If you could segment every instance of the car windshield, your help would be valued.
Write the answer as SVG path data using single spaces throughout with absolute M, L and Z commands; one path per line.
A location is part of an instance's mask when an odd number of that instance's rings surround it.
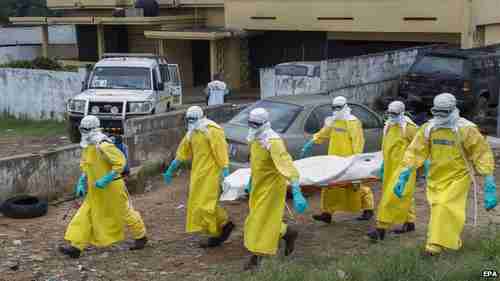
M 458 58 L 447 57 L 429 56 L 424 56 L 413 66 L 410 72 L 416 73 L 431 74 L 441 73 L 444 74 L 452 74 L 460 76 L 464 76 L 464 59 Z
M 127 67 L 96 67 L 93 73 L 90 83 L 90 88 L 97 89 L 126 89 L 151 90 L 151 72 L 149 68 Z
M 271 125 L 274 130 L 279 133 L 284 133 L 295 119 L 299 112 L 301 111 L 302 107 L 290 104 L 275 102 L 267 101 L 263 100 L 255 103 L 242 111 L 232 119 L 228 122 L 230 123 L 239 125 L 247 127 L 249 114 L 253 109 L 258 108 L 264 108 L 269 112 Z

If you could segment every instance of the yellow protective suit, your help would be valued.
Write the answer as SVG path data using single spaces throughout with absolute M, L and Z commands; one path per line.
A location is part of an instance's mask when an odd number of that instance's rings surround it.
M 244 238 L 245 247 L 251 252 L 256 255 L 275 255 L 278 249 L 279 244 L 279 240 L 286 232 L 287 227 L 282 221 L 284 212 L 287 189 L 287 181 L 291 182 L 299 180 L 299 173 L 293 164 L 293 160 L 288 153 L 282 140 L 278 138 L 269 140 L 270 146 L 269 150 L 265 149 L 258 141 L 252 141 L 250 145 L 251 182 L 251 189 L 249 201 L 249 214 L 245 221 Z
M 408 148 L 402 163 L 404 167 L 420 167 L 428 157 L 431 162 L 430 169 L 427 181 L 427 197 L 430 207 L 430 217 L 426 248 L 428 252 L 438 253 L 444 248 L 458 250 L 462 245 L 460 237 L 465 223 L 467 195 L 471 184 L 471 177 L 468 170 L 467 165 L 461 152 L 463 150 L 465 156 L 475 168 L 480 175 L 491 175 L 494 171 L 494 162 L 493 155 L 486 138 L 481 135 L 477 127 L 472 123 L 465 120 L 459 128 L 457 134 L 450 129 L 439 128 L 432 131 L 428 139 L 426 139 L 424 130 L 430 124 L 426 123 L 418 132 L 415 138 Z
M 177 152 L 176 160 L 187 161 L 191 160 L 192 164 L 186 219 L 186 233 L 202 233 L 214 237 L 220 236 L 223 227 L 228 221 L 228 216 L 225 210 L 218 205 L 218 202 L 221 190 L 221 176 L 223 168 L 228 166 L 228 148 L 223 129 L 217 126 L 210 124 L 206 133 L 195 129 L 189 139 L 186 135 L 181 142 Z
M 358 119 L 352 120 L 337 120 L 331 123 L 325 121 L 325 126 L 317 133 L 312 137 L 315 144 L 320 144 L 328 140 L 329 144 L 328 155 L 334 155 L 344 157 L 350 156 L 356 154 L 362 153 L 364 146 L 364 137 L 362 125 Z M 359 188 L 349 188 L 323 189 L 321 195 L 321 211 L 332 214 L 336 211 L 357 212 L 361 210 L 373 210 L 374 206 L 373 194 L 370 188 L 366 186 L 362 186 Z
M 401 170 L 401 163 L 407 148 L 415 136 L 417 131 L 417 127 L 414 123 L 407 122 L 403 135 L 403 130 L 399 124 L 389 125 L 383 139 L 382 149 L 384 162 L 384 177 L 382 185 L 382 196 L 380 200 L 377 212 L 377 228 L 388 229 L 392 224 L 414 223 L 416 218 L 414 202 L 413 198 L 416 181 L 416 170 L 412 173 L 406 186 L 405 191 L 401 199 L 395 196 L 393 192 L 394 187 L 399 179 L 399 174 Z
M 87 194 L 82 205 L 73 218 L 68 227 L 64 238 L 69 241 L 72 246 L 82 250 L 90 244 L 99 247 L 105 247 L 117 242 L 124 240 L 125 234 L 125 226 L 128 225 L 134 239 L 139 239 L 144 237 L 146 232 L 144 224 L 139 213 L 132 209 L 129 205 L 128 194 L 123 179 L 116 179 L 103 189 L 99 189 L 95 187 L 95 182 L 102 177 L 111 171 L 115 171 L 119 175 L 123 170 L 126 164 L 126 160 L 122 152 L 111 143 L 103 142 L 97 146 L 95 145 L 90 145 L 82 150 L 82 153 L 80 165 L 82 172 L 86 174 L 88 183 Z

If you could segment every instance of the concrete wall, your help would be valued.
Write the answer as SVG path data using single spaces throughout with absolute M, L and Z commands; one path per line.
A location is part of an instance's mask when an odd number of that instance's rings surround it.
M 286 1 L 276 0 L 249 1 L 244 0 L 225 0 L 226 23 L 229 28 L 238 28 L 254 30 L 283 30 L 324 31 L 373 32 L 428 32 L 451 33 L 461 33 L 465 30 L 464 9 L 465 1 L 449 0 L 422 0 L 418 1 L 408 0 L 386 0 L 382 1 L 352 0 L 315 0 L 311 1 L 291 0 Z
M 54 198 L 62 194 L 63 192 L 72 190 L 74 184 L 79 174 L 79 169 L 80 149 L 79 145 L 70 145 L 72 146 L 63 147 L 53 151 L 44 151 L 36 155 L 32 154 L 22 155 L 0 159 L 0 203 L 11 196 L 18 194 L 30 194 L 44 196 Z
M 484 27 L 484 41 L 485 45 L 488 45 L 500 43 L 500 24 L 495 24 L 491 25 L 488 25 Z
M 0 202 L 16 194 L 31 194 L 55 198 L 66 192 L 71 192 L 80 173 L 79 164 L 81 150 L 79 145 L 72 145 L 49 151 L 43 151 L 38 154 L 19 155 L 14 157 L 0 158 Z M 166 163 L 170 160 L 185 132 L 184 127 L 184 121 L 185 111 L 177 111 L 148 117 L 127 120 L 125 127 L 125 136 L 124 141 L 129 145 L 130 161 L 131 166 L 145 165 L 139 170 L 146 170 L 151 163 L 161 162 Z M 204 110 L 210 118 L 220 123 L 227 121 L 244 107 L 240 105 L 236 106 L 226 104 L 221 106 L 214 106 Z M 128 185 L 130 192 L 144 190 L 143 183 L 134 178 L 134 167 L 131 172 L 133 173 Z M 159 171 L 158 167 L 154 167 L 155 171 Z
M 33 46 L 33 45 L 24 46 L 23 44 L 18 46 L 0 46 L 0 64 L 1 64 L 17 60 L 32 60 L 42 55 L 41 46 L 37 45 Z M 76 45 L 49 45 L 49 57 L 53 58 L 62 59 L 74 59 L 78 57 L 78 50 Z
M 6 68 L 0 70 L 0 113 L 9 114 L 19 118 L 25 118 L 37 120 L 47 119 L 64 120 L 64 116 L 66 109 L 66 103 L 68 99 L 79 93 L 82 79 L 79 73 L 25 69 L 14 69 Z
M 133 167 L 139 165 L 145 161 L 152 160 L 164 161 L 167 163 L 172 159 L 179 143 L 185 133 L 185 125 L 184 121 L 185 111 L 175 111 L 173 112 L 146 117 L 127 120 L 125 126 L 125 133 L 124 140 L 127 144 L 129 148 L 129 155 L 130 163 Z M 240 105 L 233 105 L 225 104 L 225 105 L 209 107 L 205 109 L 205 114 L 211 119 L 219 123 L 219 124 L 227 121 L 231 118 L 244 107 Z
M 369 105 L 373 105 L 378 97 L 385 95 L 391 95 L 395 93 L 399 77 L 407 72 L 413 63 L 419 53 L 427 51 L 430 47 L 424 47 L 420 48 L 413 48 L 376 54 L 336 60 L 322 61 L 321 66 L 321 88 L 323 92 L 329 92 L 332 96 L 343 95 L 350 100 Z
M 0 64 L 7 63 L 16 60 L 32 60 L 40 55 L 40 46 L 8 46 L 6 47 L 0 47 Z

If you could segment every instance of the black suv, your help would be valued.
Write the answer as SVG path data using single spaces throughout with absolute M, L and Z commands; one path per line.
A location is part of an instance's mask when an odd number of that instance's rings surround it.
M 485 122 L 489 112 L 497 106 L 500 82 L 500 52 L 493 48 L 489 49 L 471 49 L 467 50 L 457 49 L 435 50 L 419 56 L 409 71 L 400 81 L 398 95 L 408 104 L 409 110 L 417 113 L 423 109 L 428 112 L 432 105 L 434 97 L 441 93 L 447 92 L 455 95 L 459 109 L 464 116 L 479 123 Z

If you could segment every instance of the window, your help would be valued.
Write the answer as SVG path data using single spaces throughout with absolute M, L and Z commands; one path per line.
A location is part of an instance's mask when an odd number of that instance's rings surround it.
M 296 118 L 302 109 L 302 107 L 295 105 L 284 103 L 275 102 L 263 100 L 255 103 L 242 111 L 232 119 L 228 122 L 230 123 L 239 125 L 247 127 L 249 114 L 253 109 L 258 108 L 263 108 L 267 110 L 270 116 L 270 121 L 272 125 L 273 130 L 279 133 L 284 133 Z
M 314 67 L 313 77 L 318 77 L 319 79 L 320 75 L 320 66 L 315 66 L 317 67 Z
M 306 122 L 305 129 L 306 133 L 312 134 L 317 132 L 324 126 L 324 122 L 326 118 L 332 116 L 332 112 L 331 105 L 327 104 L 329 105 L 322 105 L 318 107 L 315 108 L 310 116 Z
M 153 86 L 155 90 L 156 90 L 158 86 L 156 85 L 158 85 L 158 81 L 157 72 L 155 71 L 153 71 Z
M 328 117 L 332 116 L 332 112 L 331 105 L 321 105 L 315 109 L 307 121 L 306 120 L 305 131 L 310 134 L 315 133 L 321 129 L 324 125 L 324 120 Z M 378 118 L 374 114 L 363 107 L 355 104 L 349 104 L 351 109 L 351 113 L 359 119 L 362 123 L 364 129 L 382 128 L 382 125 Z
M 160 65 L 160 70 L 161 74 L 162 82 L 169 82 L 170 80 L 169 70 L 168 65 Z
M 130 89 L 149 90 L 152 88 L 151 81 L 151 70 L 147 68 L 131 67 L 96 67 L 93 72 L 92 77 L 89 84 L 89 88 L 96 89 Z
M 173 85 L 180 85 L 180 79 L 178 69 L 178 65 L 174 64 L 176 65 L 168 65 L 169 75 L 170 78 Z
M 429 74 L 436 74 L 440 73 L 457 75 L 463 77 L 464 73 L 464 66 L 465 62 L 464 59 L 458 58 L 447 57 L 429 56 L 425 56 L 416 62 L 416 64 L 411 68 L 410 72 L 416 73 Z
M 368 129 L 381 128 L 382 126 L 381 122 L 379 120 L 374 114 L 363 107 L 358 105 L 350 104 L 351 109 L 352 111 L 351 113 L 358 118 L 362 122 L 363 126 L 364 129 Z
M 304 129 L 306 133 L 311 134 L 313 134 L 317 132 L 321 129 L 321 123 L 318 118 L 314 111 L 312 112 L 308 118 L 306 122 L 305 127 Z

